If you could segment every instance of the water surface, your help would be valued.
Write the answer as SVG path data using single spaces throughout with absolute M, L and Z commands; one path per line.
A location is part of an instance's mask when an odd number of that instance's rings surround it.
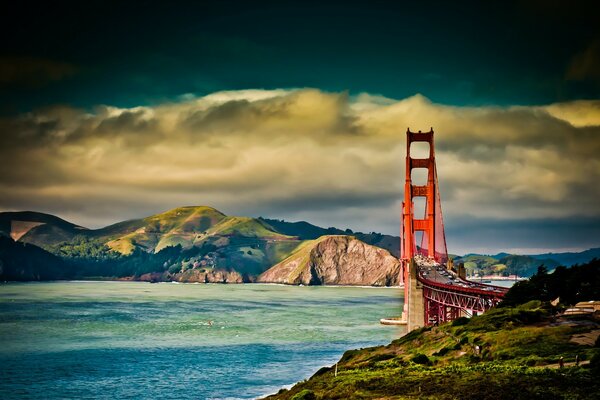
M 0 286 L 0 399 L 88 398 L 241 399 L 253 398 L 277 391 L 281 387 L 309 377 L 320 367 L 333 364 L 345 350 L 387 343 L 402 334 L 399 328 L 379 325 L 379 318 L 400 314 L 402 290 L 394 288 L 306 287 L 252 284 L 244 285 L 190 284 L 123 282 L 51 282 L 47 283 L 11 283 Z

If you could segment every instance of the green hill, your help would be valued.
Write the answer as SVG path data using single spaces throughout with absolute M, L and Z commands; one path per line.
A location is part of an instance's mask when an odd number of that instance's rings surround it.
M 550 259 L 537 259 L 530 256 L 516 255 L 509 255 L 499 260 L 499 263 L 507 266 L 506 271 L 511 274 L 515 274 L 521 276 L 530 276 L 537 271 L 538 267 L 543 265 L 548 268 L 556 268 L 560 263 Z
M 43 213 L 28 211 L 22 212 L 4 212 L 0 213 L 0 233 L 11 237 L 15 240 L 26 243 L 34 244 L 41 247 L 71 240 L 77 235 L 90 233 L 88 229 L 71 223 L 53 215 Z
M 597 348 L 575 342 L 572 338 L 600 329 L 600 324 L 595 320 L 567 321 L 560 325 L 552 324 L 550 313 L 537 301 L 517 307 L 496 309 L 470 320 L 463 319 L 437 327 L 416 330 L 386 346 L 347 351 L 335 366 L 322 368 L 308 380 L 299 383 L 289 390 L 283 389 L 266 399 L 296 400 L 303 399 L 503 399 L 593 399 L 600 390 L 600 381 L 595 378 L 596 370 L 585 366 L 570 366 L 559 370 L 557 363 L 562 356 L 567 365 L 573 365 L 576 356 L 586 363 L 599 352 Z
M 367 244 L 385 249 L 395 256 L 399 257 L 399 237 L 374 233 L 353 232 L 332 227 L 324 228 L 305 222 L 289 222 L 274 219 L 227 216 L 214 208 L 205 206 L 185 206 L 143 218 L 120 222 L 100 229 L 87 229 L 52 215 L 28 211 L 0 213 L 0 235 L 8 236 L 21 243 L 33 244 L 51 252 L 72 264 L 76 263 L 81 273 L 78 277 L 93 275 L 123 277 L 132 272 L 137 277 L 142 271 L 175 274 L 166 276 L 160 279 L 169 279 L 190 269 L 209 271 L 237 271 L 244 275 L 244 279 L 251 280 L 288 256 L 306 241 L 332 235 L 350 235 Z M 558 266 L 556 260 L 539 256 L 520 256 L 501 253 L 496 256 L 471 254 L 455 258 L 456 263 L 464 262 L 469 274 L 493 274 L 530 276 L 542 264 L 550 268 Z M 569 260 L 587 261 L 597 252 L 593 249 L 580 253 L 560 253 L 548 256 Z M 169 248 L 178 248 L 182 255 L 158 263 L 159 257 L 152 261 L 152 254 L 157 254 Z M 197 252 L 194 248 L 206 249 L 214 247 L 214 251 Z M 192 251 L 186 258 L 182 254 L 188 250 Z
M 268 397 L 272 400 L 333 399 L 500 399 L 597 399 L 600 387 L 600 320 L 597 314 L 566 316 L 559 313 L 562 309 L 579 301 L 597 299 L 600 292 L 600 260 L 595 260 L 587 264 L 570 268 L 561 267 L 549 275 L 543 268 L 529 281 L 523 281 L 511 288 L 501 306 L 490 309 L 482 315 L 471 318 L 463 317 L 440 326 L 417 329 L 392 342 L 388 345 L 347 351 L 335 365 L 322 368 L 309 379 Z M 542 301 L 559 297 L 564 300 L 557 307 Z M 564 367 L 559 367 L 562 359 Z
M 533 255 L 530 256 L 537 259 L 546 260 L 553 260 L 560 264 L 560 265 L 569 266 L 586 263 L 595 258 L 600 258 L 600 248 L 594 248 L 579 252 L 550 253 L 548 253 Z
M 163 213 L 137 220 L 128 221 L 106 227 L 94 232 L 95 238 L 111 239 L 106 242 L 110 248 L 123 254 L 130 254 L 136 247 L 146 251 L 157 252 L 166 247 L 180 245 L 185 249 L 193 246 L 198 237 L 212 227 L 228 217 L 214 208 L 203 206 L 189 206 L 176 208 Z
M 513 274 L 525 277 L 531 276 L 537 269 L 541 265 L 551 268 L 558 266 L 558 262 L 552 259 L 545 259 L 535 258 L 529 255 L 517 255 L 505 253 L 501 253 L 495 256 L 475 254 L 468 254 L 464 256 L 459 256 L 454 258 L 455 264 L 464 263 L 468 276 L 477 275 L 502 275 L 507 276 Z
M 323 228 L 304 221 L 294 222 L 289 222 L 282 220 L 259 218 L 263 221 L 273 227 L 273 229 L 280 233 L 297 237 L 303 240 L 313 240 L 325 235 L 351 235 L 368 244 L 383 248 L 389 251 L 393 256 L 400 257 L 400 238 L 397 236 L 386 235 L 373 232 L 369 233 L 355 232 L 349 229 L 344 230 L 333 227 Z

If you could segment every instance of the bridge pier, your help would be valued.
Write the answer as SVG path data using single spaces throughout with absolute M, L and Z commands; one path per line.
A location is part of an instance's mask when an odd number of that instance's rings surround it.
M 408 282 L 405 282 L 405 288 L 404 313 L 403 318 L 407 323 L 407 332 L 425 326 L 425 306 L 422 286 L 417 277 L 417 268 L 413 259 L 408 262 Z

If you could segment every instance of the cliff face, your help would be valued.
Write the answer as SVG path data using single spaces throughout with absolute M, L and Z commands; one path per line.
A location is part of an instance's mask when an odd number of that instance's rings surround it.
M 394 286 L 400 284 L 401 275 L 400 262 L 386 250 L 365 243 L 351 236 L 325 236 L 308 243 L 289 257 L 277 264 L 259 276 L 258 282 L 313 285 L 355 285 Z
M 181 273 L 171 274 L 167 272 L 162 273 L 158 272 L 144 274 L 135 280 L 150 282 L 168 282 L 172 281 L 188 283 L 244 283 L 244 280 L 241 274 L 236 271 L 212 270 L 200 272 L 199 270 L 191 270 Z

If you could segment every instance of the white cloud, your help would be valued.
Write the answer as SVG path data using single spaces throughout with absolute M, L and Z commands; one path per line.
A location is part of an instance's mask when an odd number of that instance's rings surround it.
M 186 204 L 208 204 L 229 213 L 307 219 L 314 223 L 397 234 L 404 176 L 405 128 L 428 130 L 432 125 L 436 132 L 436 152 L 445 215 L 451 219 L 470 218 L 506 219 L 600 217 L 600 188 L 600 102 L 582 101 L 539 107 L 458 107 L 436 104 L 419 95 L 398 101 L 366 94 L 327 93 L 314 89 L 292 90 L 254 90 L 221 92 L 198 98 L 187 96 L 177 103 L 127 109 L 101 106 L 91 113 L 65 107 L 47 109 L 0 121 L 0 154 L 4 161 L 0 167 L 1 209 L 34 209 L 71 217 L 76 223 L 101 225 Z

